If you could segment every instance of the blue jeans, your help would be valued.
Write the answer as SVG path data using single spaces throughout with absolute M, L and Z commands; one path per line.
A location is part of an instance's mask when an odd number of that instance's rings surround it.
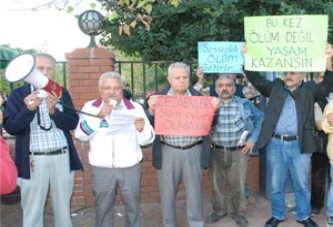
M 331 164 L 330 167 L 330 180 L 331 178 L 329 190 L 327 196 L 327 207 L 326 216 L 329 217 L 333 216 L 333 179 L 332 181 L 333 177 L 333 167 Z
M 291 141 L 283 141 L 276 138 L 272 138 L 266 149 L 268 165 L 272 167 L 271 188 L 270 198 L 271 200 L 272 216 L 280 220 L 284 219 L 286 214 L 285 201 L 285 187 L 289 169 L 295 192 L 296 202 L 296 220 L 301 221 L 308 219 L 311 211 L 309 183 L 309 172 L 312 153 L 308 153 L 300 154 L 299 140 Z

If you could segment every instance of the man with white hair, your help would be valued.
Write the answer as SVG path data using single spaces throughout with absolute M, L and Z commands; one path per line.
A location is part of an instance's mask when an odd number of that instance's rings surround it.
M 102 73 L 99 82 L 99 90 L 100 98 L 86 102 L 82 110 L 79 123 L 75 131 L 76 138 L 90 143 L 89 162 L 92 166 L 92 174 L 93 192 L 96 198 L 96 227 L 114 226 L 113 212 L 115 195 L 119 186 L 121 197 L 125 207 L 125 222 L 126 227 L 137 227 L 141 226 L 140 205 L 140 190 L 141 168 L 140 163 L 143 157 L 142 153 L 141 146 L 152 143 L 155 137 L 153 129 L 148 120 L 142 106 L 123 97 L 124 78 L 117 71 Z
M 158 135 L 154 141 L 153 146 L 153 165 L 157 170 L 158 181 L 161 199 L 163 219 L 163 225 L 166 227 L 176 227 L 175 201 L 179 183 L 183 180 L 186 190 L 188 223 L 192 227 L 203 227 L 205 223 L 204 219 L 202 189 L 202 177 L 203 169 L 208 167 L 210 155 L 210 143 L 209 136 L 180 136 L 176 135 Z M 158 93 L 158 95 L 183 96 L 202 96 L 201 93 L 190 87 L 190 70 L 187 64 L 177 62 L 170 65 L 168 69 L 168 81 L 170 86 Z M 149 96 L 148 105 L 149 119 L 153 125 L 154 119 L 155 108 L 159 103 L 159 97 L 156 95 Z M 214 98 L 211 104 L 217 110 L 221 102 L 216 98 Z

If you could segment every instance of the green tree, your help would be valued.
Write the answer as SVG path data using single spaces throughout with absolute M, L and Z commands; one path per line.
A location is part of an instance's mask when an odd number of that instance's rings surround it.
M 316 14 L 324 14 L 333 15 L 333 3 L 329 0 L 306 0 L 300 1 L 286 0 L 282 1 L 278 0 L 211 0 L 207 1 L 199 0 L 175 0 L 171 1 L 163 0 L 99 0 L 105 9 L 111 13 L 107 17 L 106 26 L 106 30 L 102 39 L 101 43 L 106 46 L 112 45 L 117 50 L 119 50 L 130 56 L 140 56 L 143 60 L 150 61 L 152 60 L 181 61 L 187 60 L 192 61 L 197 59 L 197 41 L 212 41 L 216 40 L 225 41 L 244 41 L 244 25 L 243 20 L 244 16 L 275 15 L 293 15 Z M 329 41 L 333 41 L 332 27 L 333 18 L 329 17 Z

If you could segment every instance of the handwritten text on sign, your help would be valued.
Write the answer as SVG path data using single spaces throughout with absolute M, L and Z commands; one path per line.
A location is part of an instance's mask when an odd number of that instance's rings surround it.
M 198 57 L 199 65 L 204 73 L 242 73 L 242 67 L 244 63 L 243 57 L 241 53 L 241 47 L 243 46 L 243 42 L 215 42 L 212 41 L 208 42 L 198 42 Z
M 247 45 L 247 53 L 245 57 L 245 69 L 256 71 L 283 71 L 300 72 L 323 71 L 325 70 L 326 63 L 325 48 L 327 40 L 328 20 L 328 15 L 295 15 L 293 16 L 271 16 L 249 17 L 245 17 L 244 21 L 245 27 L 245 37 Z
M 154 122 L 155 128 L 155 133 L 161 135 L 176 135 L 199 136 L 203 136 L 208 135 L 210 130 L 214 114 L 214 110 L 212 106 L 211 101 L 214 97 L 194 96 L 174 96 L 164 95 L 159 97 L 159 103 L 156 107 L 155 112 L 155 118 Z

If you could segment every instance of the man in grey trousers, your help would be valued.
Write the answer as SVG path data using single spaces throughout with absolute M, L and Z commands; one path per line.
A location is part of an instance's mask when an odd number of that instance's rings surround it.
M 167 135 L 156 135 L 153 145 L 153 165 L 157 170 L 158 181 L 161 199 L 163 219 L 163 225 L 166 227 L 176 227 L 175 201 L 179 183 L 182 179 L 186 189 L 187 207 L 187 219 L 190 227 L 204 227 L 204 218 L 202 192 L 202 172 L 208 165 L 210 154 L 210 142 L 208 136 L 189 136 Z M 158 95 L 201 96 L 201 93 L 189 87 L 190 69 L 186 64 L 177 62 L 170 65 L 168 69 L 168 81 L 170 86 L 158 93 Z M 154 116 L 155 108 L 159 101 L 158 96 L 154 95 L 148 99 L 148 116 L 152 126 L 154 123 Z M 216 109 L 219 109 L 220 102 L 217 98 L 213 98 L 211 105 Z

